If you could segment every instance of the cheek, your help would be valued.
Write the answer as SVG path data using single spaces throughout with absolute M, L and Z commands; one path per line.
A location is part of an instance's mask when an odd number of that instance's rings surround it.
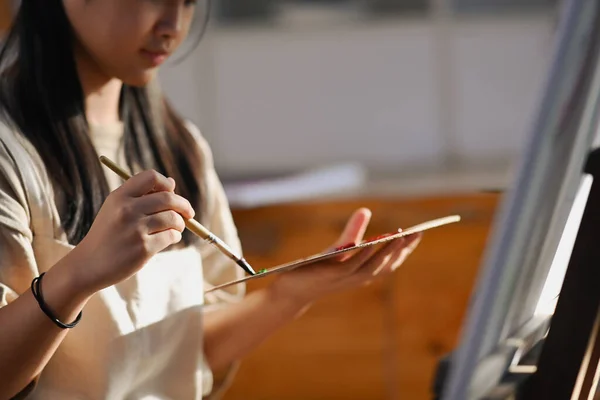
M 138 12 L 124 12 L 115 7 L 113 3 L 102 4 L 99 2 L 108 0 L 98 0 L 86 8 L 76 8 L 66 9 L 80 47 L 96 62 L 101 66 L 120 69 L 130 65 L 135 57 L 139 57 L 138 52 L 145 44 L 145 39 L 152 28 L 152 24 L 143 20 Z
M 136 32 L 130 30 L 114 31 L 106 32 L 105 34 L 95 39 L 96 48 L 95 53 L 101 58 L 100 62 L 104 65 L 127 65 L 131 63 L 133 57 L 136 57 L 141 47 L 143 47 L 143 40 L 136 35 Z
M 91 21 L 89 28 L 81 32 L 79 36 L 83 47 L 104 73 L 110 76 L 125 80 L 127 75 L 130 75 L 140 68 L 141 57 L 139 53 L 140 49 L 144 46 L 144 39 L 135 26 L 130 26 L 123 29 L 126 26 L 121 25 L 112 29 L 106 26 L 94 26 Z
M 104 69 L 116 70 L 117 71 L 109 71 L 115 73 L 131 64 L 140 46 L 138 42 L 132 39 L 132 36 L 122 35 L 115 32 L 101 32 L 95 36 L 91 35 L 91 30 L 86 35 L 85 41 L 83 45 L 97 63 Z

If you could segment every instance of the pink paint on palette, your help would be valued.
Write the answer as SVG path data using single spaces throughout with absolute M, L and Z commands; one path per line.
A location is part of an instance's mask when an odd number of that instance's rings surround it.
M 285 272 L 300 267 L 310 265 L 323 260 L 334 257 L 343 253 L 381 244 L 414 234 L 460 221 L 460 216 L 455 215 L 445 217 L 431 220 L 397 232 L 382 234 L 365 240 L 358 244 L 350 243 L 340 246 L 329 252 L 321 253 L 274 267 L 266 270 L 264 269 L 256 275 L 246 277 L 216 286 L 207 288 L 205 293 L 214 291 L 254 279 L 258 279 L 272 274 Z

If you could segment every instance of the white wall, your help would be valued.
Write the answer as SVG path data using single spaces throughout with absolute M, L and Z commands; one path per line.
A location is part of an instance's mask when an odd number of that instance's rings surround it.
M 193 55 L 182 65 L 162 71 L 163 86 L 181 112 L 199 124 L 213 148 L 218 170 L 229 174 L 284 170 L 347 160 L 358 160 L 370 167 L 389 170 L 443 165 L 450 158 L 469 161 L 486 161 L 513 157 L 521 148 L 545 73 L 552 42 L 553 19 L 539 15 L 531 17 L 460 20 L 443 27 L 429 20 L 407 20 L 367 25 L 349 22 L 308 27 L 300 26 L 245 29 L 213 29 Z
M 453 61 L 456 109 L 456 140 L 455 147 L 461 156 L 470 158 L 493 157 L 512 154 L 520 150 L 532 116 L 536 109 L 552 51 L 552 21 L 543 19 L 536 21 L 525 20 L 490 23 L 475 22 L 456 26 L 454 36 Z

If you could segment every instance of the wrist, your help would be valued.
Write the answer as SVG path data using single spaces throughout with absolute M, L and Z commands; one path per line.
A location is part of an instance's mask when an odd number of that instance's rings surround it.
M 77 317 L 79 313 L 90 298 L 91 294 L 83 290 L 78 286 L 73 274 L 70 270 L 69 264 L 65 258 L 51 268 L 44 274 L 43 279 L 38 281 L 39 288 L 34 292 L 32 286 L 32 292 L 39 296 L 42 289 L 43 295 L 37 300 L 43 302 L 39 307 L 46 307 L 51 316 L 66 324 L 72 323 Z
M 297 316 L 301 315 L 309 309 L 315 301 L 307 296 L 300 296 L 286 289 L 284 285 L 280 284 L 281 281 L 277 280 L 266 288 L 269 301 L 273 304 L 278 304 L 289 313 L 295 314 Z
M 78 303 L 86 301 L 98 290 L 94 289 L 86 277 L 85 271 L 87 264 L 85 260 L 81 258 L 76 247 L 49 271 L 46 275 L 56 275 L 52 277 L 57 280 L 57 286 L 60 286 L 61 290 L 76 302 Z

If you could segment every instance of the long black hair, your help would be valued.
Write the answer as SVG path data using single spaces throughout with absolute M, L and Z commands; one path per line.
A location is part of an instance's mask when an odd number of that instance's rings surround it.
M 19 8 L 0 54 L 0 116 L 17 127 L 35 147 L 44 162 L 55 191 L 61 193 L 67 204 L 59 210 L 63 227 L 71 244 L 78 244 L 88 232 L 109 191 L 103 168 L 88 133 L 83 91 L 77 72 L 73 49 L 74 34 L 61 0 L 23 0 Z M 153 168 L 166 175 L 174 178 L 177 183 L 176 192 L 189 200 L 201 221 L 205 211 L 204 160 L 194 137 L 163 96 L 149 87 L 135 87 L 123 85 L 120 101 L 120 113 L 125 126 L 123 141 L 128 167 L 133 171 L 135 165 L 145 169 Z M 183 235 L 183 244 L 190 245 L 196 238 L 187 231 Z

